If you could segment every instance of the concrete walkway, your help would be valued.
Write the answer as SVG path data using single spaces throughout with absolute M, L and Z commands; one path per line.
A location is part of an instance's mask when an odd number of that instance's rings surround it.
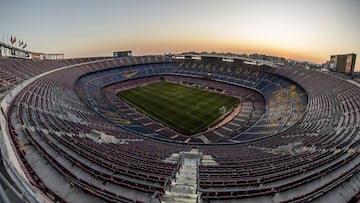
M 182 203 L 196 203 L 198 199 L 198 194 L 196 193 L 197 189 L 197 184 L 198 164 L 200 163 L 200 159 L 201 155 L 198 151 L 193 149 L 191 152 L 181 152 L 179 158 L 181 159 L 182 163 L 181 167 L 177 174 L 175 179 L 173 179 L 169 190 L 165 191 L 165 195 L 161 199 L 161 203 L 175 203 L 173 202 Z

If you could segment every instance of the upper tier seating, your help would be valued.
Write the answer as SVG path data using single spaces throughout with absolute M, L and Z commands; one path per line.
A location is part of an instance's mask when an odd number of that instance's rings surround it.
M 238 65 L 232 66 L 226 63 L 216 64 L 206 64 L 191 62 L 179 63 L 177 66 L 172 63 L 151 64 L 114 68 L 87 74 L 79 78 L 76 83 L 76 90 L 85 102 L 94 107 L 107 118 L 110 115 L 117 115 L 109 117 L 125 129 L 147 136 L 155 137 L 160 139 L 173 138 L 180 141 L 193 142 L 192 139 L 187 139 L 177 133 L 171 132 L 168 134 L 170 130 L 161 131 L 151 130 L 138 124 L 139 120 L 132 122 L 123 112 L 120 118 L 117 110 L 104 98 L 102 88 L 109 85 L 118 83 L 127 86 L 123 81 L 135 80 L 133 85 L 141 84 L 142 80 L 138 81 L 136 79 L 152 76 L 165 75 L 190 76 L 194 78 L 190 80 L 180 79 L 185 82 L 199 84 L 203 86 L 210 85 L 215 81 L 233 84 L 233 86 L 217 83 L 216 85 L 226 93 L 240 96 L 252 102 L 252 107 L 247 111 L 239 113 L 239 117 L 244 116 L 251 118 L 248 122 L 241 121 L 241 118 L 234 119 L 240 121 L 239 126 L 245 127 L 236 129 L 233 127 L 226 126 L 219 128 L 207 133 L 210 139 L 204 139 L 201 133 L 198 137 L 203 138 L 201 142 L 206 143 L 222 140 L 226 140 L 230 137 L 232 142 L 240 142 L 262 138 L 273 135 L 286 129 L 296 122 L 303 114 L 307 101 L 307 96 L 301 87 L 295 83 L 269 72 L 265 72 L 248 65 L 244 67 Z M 264 97 L 267 104 L 264 116 L 264 99 L 255 91 L 244 90 L 244 87 L 249 88 L 259 91 Z M 148 125 L 152 122 L 148 119 L 139 121 Z M 152 128 L 158 129 L 157 125 L 151 125 Z M 197 138 L 196 142 L 200 142 Z

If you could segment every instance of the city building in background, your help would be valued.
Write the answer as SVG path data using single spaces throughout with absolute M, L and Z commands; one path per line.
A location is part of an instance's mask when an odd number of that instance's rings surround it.
M 360 70 L 356 70 L 355 67 L 356 56 L 355 52 L 350 54 L 337 55 L 333 55 L 330 57 L 330 61 L 329 68 L 334 71 L 338 72 L 352 75 L 355 72 L 359 72 Z

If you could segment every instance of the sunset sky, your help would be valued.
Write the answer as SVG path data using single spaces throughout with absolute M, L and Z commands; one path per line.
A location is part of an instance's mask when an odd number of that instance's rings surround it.
M 110 0 L 63 0 L 59 1 L 45 0 L 0 0 L 0 17 L 1 41 L 9 42 L 11 35 L 15 36 L 28 43 L 28 50 L 56 53 L 64 53 L 66 57 L 99 56 L 110 56 L 114 50 L 132 50 L 135 55 L 149 54 L 178 53 L 186 51 L 207 51 L 243 53 L 257 53 L 322 63 L 329 60 L 331 54 L 360 53 L 360 0 L 354 0 L 216 0 Z M 360 66 L 358 58 L 356 66 Z

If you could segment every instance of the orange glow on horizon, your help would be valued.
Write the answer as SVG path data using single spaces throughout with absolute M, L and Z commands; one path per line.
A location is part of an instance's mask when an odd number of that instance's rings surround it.
M 288 59 L 292 59 L 299 60 L 308 61 L 321 64 L 325 62 L 329 58 L 326 54 L 324 57 L 315 56 L 307 53 L 296 53 L 279 50 L 269 49 L 260 49 L 248 48 L 244 47 L 240 48 L 236 47 L 232 48 L 228 47 L 224 48 L 220 48 L 215 46 L 211 46 L 207 45 L 208 46 L 196 46 L 185 48 L 181 47 L 177 48 L 176 47 L 172 47 L 165 49 L 161 49 L 159 46 L 157 49 L 151 48 L 147 48 L 137 47 L 121 49 L 122 50 L 132 50 L 134 55 L 144 55 L 172 53 L 176 53 L 191 52 L 191 51 L 198 52 L 212 52 L 223 53 L 246 54 L 262 54 L 270 56 L 282 57 Z M 118 50 L 104 48 L 102 49 L 86 50 L 81 52 L 81 57 L 102 56 L 112 56 L 112 52 Z M 73 52 L 69 52 L 64 56 L 67 58 L 73 58 L 79 57 L 79 51 L 75 50 Z
M 158 40 L 151 40 L 145 39 L 134 41 L 129 41 L 122 43 L 109 41 L 93 43 L 90 42 L 86 43 L 83 42 L 69 51 L 67 51 L 65 56 L 68 58 L 75 57 L 79 57 L 79 51 L 81 56 L 111 56 L 113 51 L 122 50 L 132 50 L 135 55 L 161 54 L 168 53 L 179 53 L 192 51 L 197 52 L 221 52 L 226 53 L 228 52 L 238 54 L 253 54 L 255 53 L 287 58 L 288 59 L 305 60 L 317 63 L 323 63 L 328 59 L 330 55 L 326 53 L 320 55 L 320 53 L 314 54 L 311 51 L 303 50 L 294 51 L 294 49 L 258 44 L 252 44 L 234 39 L 235 40 L 227 39 L 217 39 L 213 40 L 204 38 L 200 40 L 192 38 L 184 40 L 178 40 L 171 38 Z M 115 47 L 121 47 L 119 48 L 113 48 Z

